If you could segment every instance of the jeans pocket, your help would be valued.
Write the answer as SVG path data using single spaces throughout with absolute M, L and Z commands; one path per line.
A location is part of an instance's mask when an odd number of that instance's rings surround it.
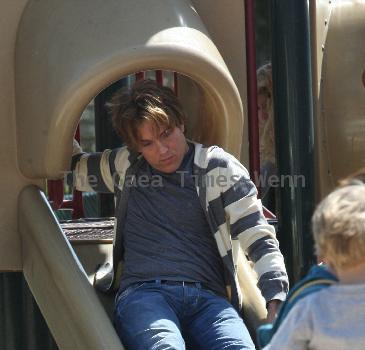
M 128 287 L 122 291 L 118 291 L 118 292 L 115 298 L 115 305 L 124 300 L 132 293 L 147 283 L 137 283 Z

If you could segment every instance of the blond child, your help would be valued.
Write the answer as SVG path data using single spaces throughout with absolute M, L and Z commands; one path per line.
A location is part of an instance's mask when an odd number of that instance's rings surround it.
M 365 337 L 365 185 L 358 176 L 357 179 L 343 181 L 344 186 L 334 191 L 319 204 L 312 218 L 312 223 L 316 253 L 331 269 L 338 278 L 339 282 L 307 296 L 301 300 L 291 309 L 269 344 L 263 350 L 283 349 L 297 350 L 304 349 L 339 349 L 365 349 Z

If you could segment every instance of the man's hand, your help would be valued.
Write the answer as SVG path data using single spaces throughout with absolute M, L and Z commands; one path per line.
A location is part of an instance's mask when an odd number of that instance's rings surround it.
M 267 323 L 272 323 L 274 320 L 276 318 L 279 307 L 282 302 L 280 300 L 274 299 L 272 300 L 270 300 L 267 304 L 267 310 L 268 312 L 266 320 Z
M 80 145 L 76 139 L 74 137 L 73 142 L 73 150 L 72 154 L 73 156 L 77 154 L 83 153 L 83 151 Z

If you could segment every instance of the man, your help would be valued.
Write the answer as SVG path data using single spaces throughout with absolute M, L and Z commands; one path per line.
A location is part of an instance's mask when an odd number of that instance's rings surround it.
M 232 245 L 239 244 L 253 262 L 259 277 L 258 284 L 267 303 L 269 318 L 273 318 L 278 304 L 285 298 L 288 282 L 283 259 L 278 247 L 274 229 L 264 219 L 260 202 L 256 197 L 257 192 L 245 169 L 235 158 L 217 146 L 208 147 L 185 140 L 185 114 L 173 91 L 148 80 L 136 83 L 132 89 L 123 91 L 114 96 L 111 106 L 114 127 L 127 146 L 112 151 L 107 150 L 99 154 L 78 154 L 72 159 L 76 173 L 75 179 L 78 190 L 114 191 L 116 198 L 116 228 L 113 257 L 114 272 L 96 280 L 97 287 L 106 290 L 119 287 L 115 309 L 115 327 L 124 345 L 129 349 L 207 349 L 255 349 L 249 334 L 238 312 L 242 300 L 236 270 L 237 263 L 232 254 Z M 96 180 L 91 187 L 91 179 Z

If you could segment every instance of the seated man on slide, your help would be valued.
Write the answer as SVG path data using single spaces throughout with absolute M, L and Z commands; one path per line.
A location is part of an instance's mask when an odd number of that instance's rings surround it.
M 243 302 L 237 275 L 237 258 L 232 252 L 232 245 L 239 245 L 252 261 L 259 278 L 258 285 L 267 303 L 268 317 L 272 318 L 279 304 L 287 295 L 288 281 L 283 259 L 273 227 L 268 225 L 262 213 L 261 203 L 257 198 L 257 191 L 250 179 L 247 171 L 238 160 L 217 146 L 208 147 L 188 141 L 185 137 L 185 116 L 181 104 L 171 89 L 163 87 L 152 81 L 146 80 L 135 84 L 132 88 L 118 92 L 111 101 L 113 125 L 127 146 L 94 154 L 83 154 L 79 148 L 73 158 L 74 180 L 78 190 L 91 190 L 114 193 L 116 197 L 116 229 L 113 257 L 113 270 L 109 284 L 99 280 L 99 287 L 105 290 L 118 286 L 115 309 L 115 326 L 122 342 L 128 350 L 137 349 L 254 349 L 254 345 L 239 312 Z

